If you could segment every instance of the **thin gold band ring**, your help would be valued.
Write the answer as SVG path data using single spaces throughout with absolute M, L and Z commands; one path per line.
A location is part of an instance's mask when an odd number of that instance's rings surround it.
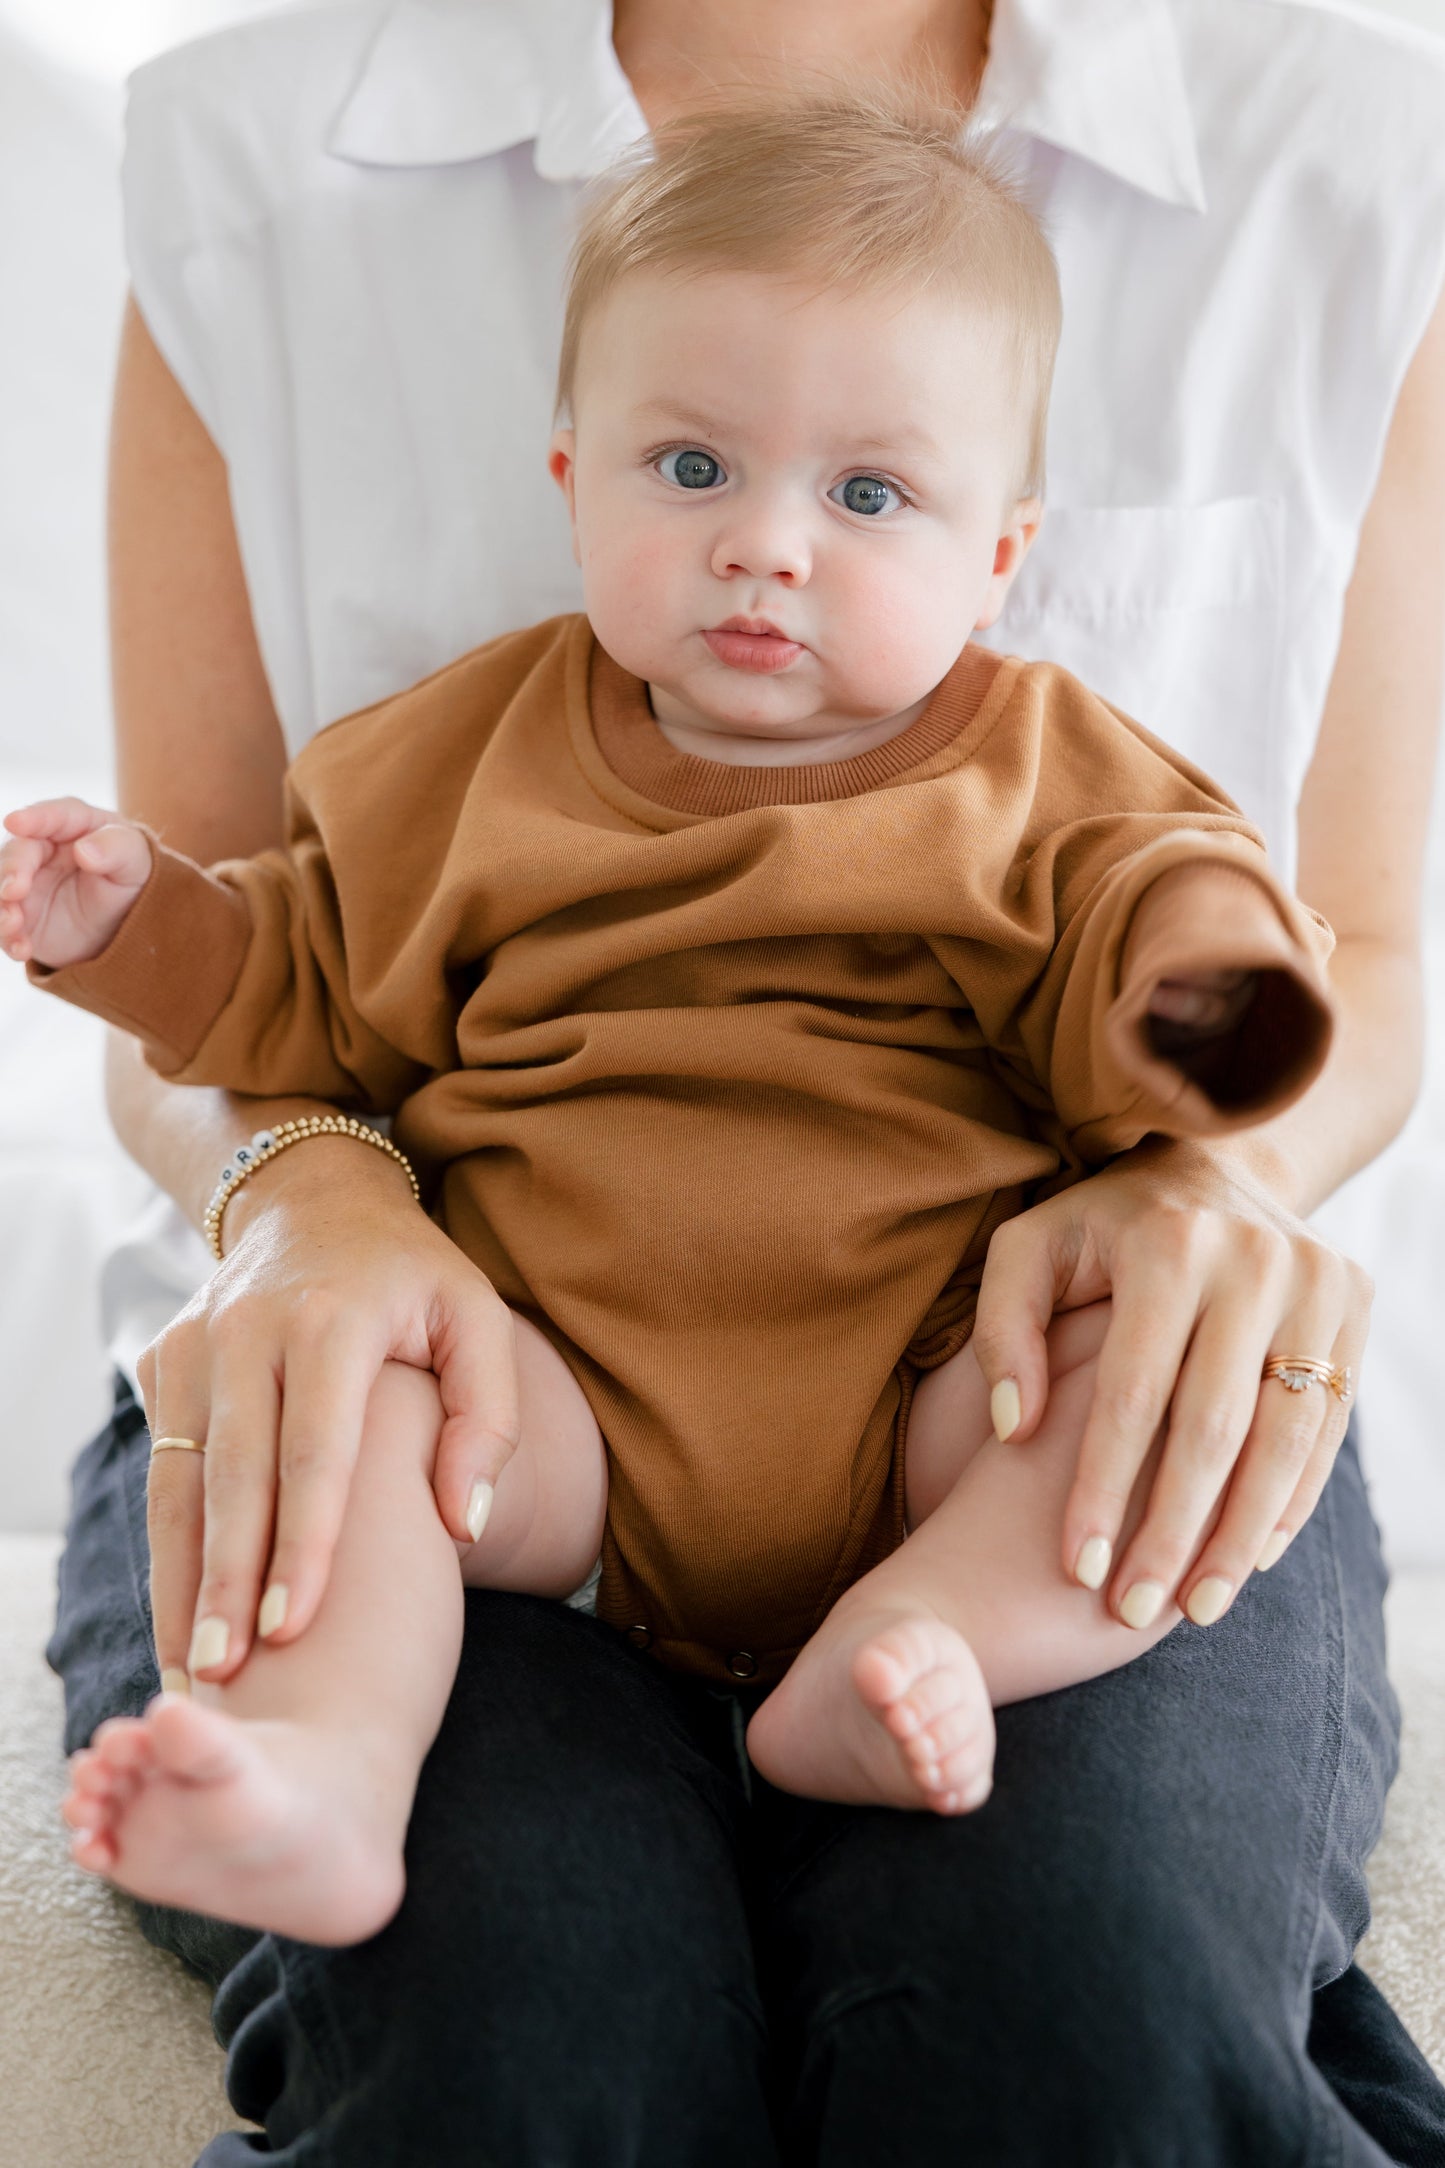
M 1264 1366 L 1262 1374 L 1264 1379 L 1274 1378 L 1292 1392 L 1303 1393 L 1311 1384 L 1318 1383 L 1333 1392 L 1342 1405 L 1349 1405 L 1353 1395 L 1353 1373 L 1349 1366 L 1337 1366 L 1315 1359 L 1277 1356 L 1269 1359 Z
M 152 1441 L 151 1457 L 162 1450 L 175 1449 L 204 1454 L 206 1448 L 204 1443 L 192 1439 L 176 1436 L 164 1436 Z

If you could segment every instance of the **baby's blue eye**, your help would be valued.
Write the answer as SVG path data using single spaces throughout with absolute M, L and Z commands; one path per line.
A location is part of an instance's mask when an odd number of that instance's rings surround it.
M 711 455 L 694 447 L 665 453 L 657 462 L 658 470 L 664 478 L 688 489 L 707 489 L 725 478 L 720 463 Z
M 849 477 L 829 493 L 830 498 L 852 512 L 868 516 L 884 513 L 903 501 L 896 489 L 875 475 L 859 474 Z

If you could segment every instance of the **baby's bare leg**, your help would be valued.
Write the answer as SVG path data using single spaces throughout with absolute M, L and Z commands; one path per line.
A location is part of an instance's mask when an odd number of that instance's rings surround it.
M 1063 1512 L 1092 1395 L 1097 1353 L 1107 1326 L 1107 1303 L 1057 1319 L 1050 1333 L 1051 1381 L 1048 1413 L 1034 1440 L 1003 1446 L 990 1432 L 987 1390 L 969 1349 L 919 1382 L 908 1430 L 908 1509 L 914 1531 L 902 1547 L 843 1597 L 758 1716 L 748 1738 L 754 1760 L 773 1782 L 808 1795 L 965 1811 L 981 1803 L 991 1785 L 994 1706 L 1073 1684 L 1126 1663 L 1171 1630 L 1181 1613 L 1171 1608 L 1145 1633 L 1118 1624 L 1097 1596 L 1066 1576 L 1060 1555 Z M 1160 1448 L 1157 1440 L 1133 1499 L 1124 1540 L 1137 1521 Z
M 463 1580 L 551 1592 L 556 1581 L 576 1587 L 597 1554 L 605 1505 L 605 1459 L 591 1411 L 559 1357 L 533 1328 L 518 1320 L 522 1443 L 498 1482 L 492 1518 L 476 1547 L 458 1547 L 437 1513 L 430 1480 L 442 1412 L 432 1375 L 390 1363 L 375 1385 L 326 1593 L 308 1631 L 285 1646 L 258 1641 L 242 1669 L 225 1685 L 195 1682 L 191 1697 L 162 1695 L 141 1719 L 114 1719 L 98 1728 L 92 1748 L 73 1757 L 65 1819 L 92 1837 L 76 1840 L 75 1857 L 138 1896 L 323 1944 L 350 1944 L 376 1933 L 396 1911 L 404 1890 L 403 1844 L 420 1767 L 437 1733 L 454 1678 L 462 1628 Z

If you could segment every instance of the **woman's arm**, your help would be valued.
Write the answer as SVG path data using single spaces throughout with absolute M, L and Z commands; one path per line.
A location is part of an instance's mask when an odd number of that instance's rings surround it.
M 372 1381 L 389 1357 L 436 1369 L 447 1417 L 434 1475 L 445 1522 L 463 1544 L 472 1480 L 495 1477 L 517 1434 L 510 1317 L 481 1274 L 413 1204 L 401 1173 L 380 1155 L 326 1138 L 285 1154 L 242 1188 L 226 1211 L 227 1261 L 141 1360 L 142 1383 L 153 1430 L 205 1439 L 207 1455 L 163 1454 L 151 1465 L 152 1603 L 162 1670 L 183 1668 L 194 1618 L 219 1615 L 231 1628 L 227 1661 L 206 1669 L 217 1680 L 234 1675 L 252 1641 L 262 1581 L 290 1592 L 280 1642 L 307 1626 L 324 1589 Z M 108 536 L 120 803 L 178 848 L 202 860 L 252 853 L 280 841 L 285 747 L 257 646 L 231 512 L 225 465 L 131 304 L 123 328 L 113 415 Z M 319 1110 L 305 1099 L 262 1101 L 161 1082 L 129 1040 L 112 1039 L 107 1101 L 119 1138 L 198 1226 L 219 1169 L 237 1140 L 280 1118 Z
M 981 1287 L 975 1350 L 993 1388 L 1000 1433 L 1026 1440 L 1040 1419 L 1046 1387 L 1043 1332 L 1053 1311 L 1112 1294 L 1114 1310 L 1063 1538 L 1064 1567 L 1072 1573 L 1086 1540 L 1116 1541 L 1126 1500 L 1159 1424 L 1168 1416 L 1169 1439 L 1144 1518 L 1123 1558 L 1106 1568 L 1114 1604 L 1142 1580 L 1215 1617 L 1269 1549 L 1273 1530 L 1293 1536 L 1316 1504 L 1345 1430 L 1345 1407 L 1323 1388 L 1297 1395 L 1259 1377 L 1268 1354 L 1323 1357 L 1358 1368 L 1368 1318 L 1369 1281 L 1298 1219 L 1377 1154 L 1402 1126 L 1419 1088 L 1423 1034 L 1420 915 L 1426 836 L 1442 698 L 1442 618 L 1445 601 L 1445 299 L 1407 372 L 1363 531 L 1318 745 L 1301 805 L 1300 894 L 1332 922 L 1339 940 L 1330 975 L 1339 1006 L 1336 1038 L 1326 1069 L 1303 1101 L 1264 1128 L 1215 1145 L 1152 1143 L 998 1230 Z

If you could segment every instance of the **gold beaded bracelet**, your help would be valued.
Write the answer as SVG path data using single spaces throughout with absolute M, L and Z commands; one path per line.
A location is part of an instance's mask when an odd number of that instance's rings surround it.
M 326 1115 L 284 1121 L 254 1134 L 247 1144 L 239 1145 L 223 1168 L 204 1215 L 203 1230 L 214 1257 L 222 1261 L 221 1226 L 226 1207 L 238 1189 L 263 1165 L 296 1143 L 320 1136 L 346 1136 L 369 1144 L 391 1157 L 404 1171 L 416 1202 L 420 1204 L 420 1188 L 410 1161 L 388 1138 L 352 1116 Z

